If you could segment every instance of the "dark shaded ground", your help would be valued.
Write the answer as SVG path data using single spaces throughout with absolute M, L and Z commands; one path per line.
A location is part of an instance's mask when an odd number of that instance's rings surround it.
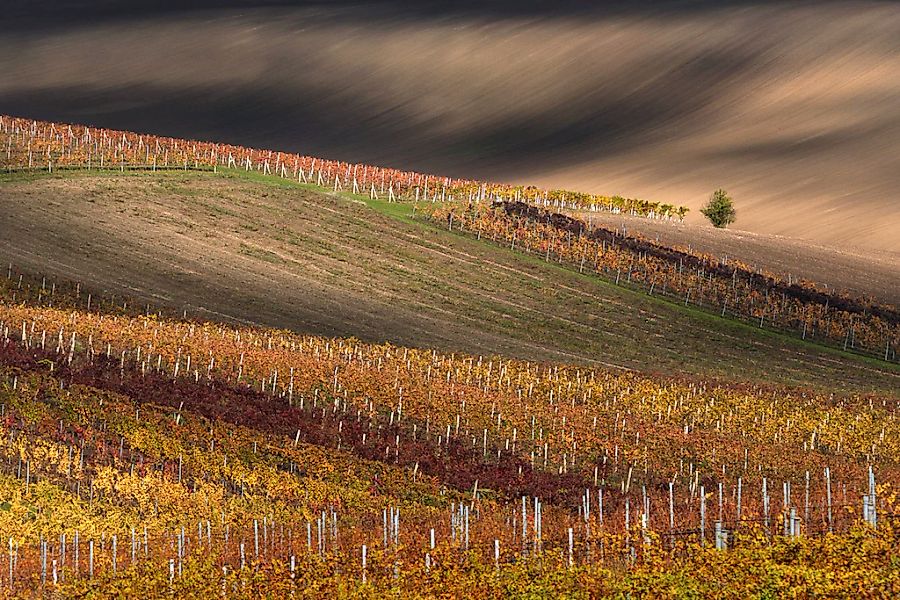
M 895 190 L 900 189 L 900 53 L 900 5 L 888 2 L 781 3 L 777 2 L 430 2 L 203 2 L 95 3 L 61 0 L 38 4 L 19 1 L 0 10 L 0 112 L 243 144 L 445 173 L 643 197 L 695 208 L 688 220 L 700 221 L 697 209 L 712 189 L 723 185 L 737 197 L 741 230 L 803 238 L 828 246 L 900 251 L 900 211 Z

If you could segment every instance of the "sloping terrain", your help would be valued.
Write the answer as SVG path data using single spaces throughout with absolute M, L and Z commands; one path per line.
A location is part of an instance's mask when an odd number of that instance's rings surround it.
M 245 3 L 206 1 L 196 13 L 168 1 L 99 10 L 90 2 L 61 0 L 48 3 L 18 3 L 0 33 L 0 112 L 200 139 L 211 139 L 456 176 L 495 179 L 652 199 L 693 208 L 688 220 L 703 222 L 697 210 L 715 187 L 726 187 L 737 198 L 740 230 L 808 239 L 829 246 L 900 251 L 900 216 L 896 190 L 900 188 L 900 7 L 894 2 L 575 2 L 395 3 L 307 2 L 303 8 L 288 8 L 285 2 Z
M 737 259 L 756 268 L 793 280 L 804 278 L 837 292 L 859 297 L 864 295 L 895 306 L 900 305 L 900 252 L 893 252 L 847 247 L 839 249 L 798 239 L 750 232 L 737 229 L 722 229 L 674 220 L 664 221 L 598 211 L 594 212 L 571 211 L 573 215 L 596 227 L 604 227 L 628 236 L 639 236 L 666 246 L 682 248 L 723 258 Z
M 598 213 L 558 214 L 559 205 L 484 185 L 274 153 L 0 117 L 0 346 L 0 597 L 143 598 L 900 597 L 900 347 L 897 143 L 900 139 L 900 11 L 890 2 L 767 3 L 749 0 L 495 2 L 292 0 L 214 0 L 119 3 L 109 0 L 13 0 L 0 10 L 0 115 L 5 111 L 290 149 L 466 176 L 495 177 L 696 204 L 718 184 L 737 194 L 741 231 L 716 231 L 696 221 L 679 224 Z
M 755 379 L 851 390 L 897 393 L 900 377 L 896 367 L 852 358 L 626 290 L 485 241 L 462 237 L 419 220 L 410 205 L 389 204 L 324 193 L 288 181 L 233 172 L 227 175 L 177 173 L 13 175 L 0 184 L 0 258 L 18 268 L 80 281 L 98 291 L 123 294 L 202 317 L 277 326 L 303 332 L 532 359 L 606 365 L 668 373 L 697 373 L 742 381 Z
M 0 277 L 0 322 L 23 323 L 21 330 L 4 326 L 0 344 L 0 491 L 0 523 L 11 558 L 4 570 L 4 592 L 11 597 L 357 598 L 362 597 L 709 597 L 890 597 L 900 586 L 896 498 L 900 433 L 896 402 L 886 397 L 854 397 L 769 386 L 723 386 L 702 378 L 676 380 L 603 369 L 537 364 L 298 335 L 283 331 L 126 314 L 121 310 L 46 306 L 71 296 L 51 290 L 36 304 L 10 301 L 18 282 Z

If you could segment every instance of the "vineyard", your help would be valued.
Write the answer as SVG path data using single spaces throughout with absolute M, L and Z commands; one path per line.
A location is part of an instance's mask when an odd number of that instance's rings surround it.
M 734 317 L 796 333 L 803 339 L 815 340 L 891 361 L 897 361 L 897 349 L 900 345 L 900 312 L 893 306 L 821 291 L 812 282 L 784 280 L 770 273 L 761 273 L 738 261 L 727 262 L 712 256 L 668 248 L 640 238 L 620 236 L 606 228 L 589 226 L 581 220 L 518 202 L 496 202 L 492 205 L 471 203 L 443 203 L 432 210 L 431 217 L 434 222 L 482 237 L 561 263 L 602 275 L 619 284 L 628 284 L 658 295 Z
M 129 304 L 47 286 L 24 302 L 16 280 L 8 277 L 0 288 L 0 414 L 2 429 L 0 530 L 4 549 L 0 588 L 13 595 L 163 594 L 210 596 L 472 595 L 696 595 L 743 597 L 754 594 L 893 596 L 899 591 L 895 491 L 900 474 L 897 398 L 825 394 L 771 386 L 725 385 L 696 378 L 652 378 L 638 374 L 432 351 L 166 317 Z
M 42 122 L 0 115 L 0 170 L 41 169 L 142 169 L 149 170 L 234 168 L 313 184 L 330 189 L 367 195 L 374 199 L 427 201 L 480 200 L 503 198 L 527 201 L 545 207 L 608 211 L 660 219 L 685 218 L 688 208 L 617 196 L 610 197 L 562 190 L 544 190 L 531 186 L 527 187 L 459 179 L 379 167 L 216 143 L 200 142 L 74 125 Z
M 552 210 L 601 210 L 662 219 L 683 218 L 686 209 L 645 201 L 463 180 L 228 145 L 192 141 L 0 116 L 0 166 L 8 171 L 70 169 L 81 171 L 138 170 L 240 170 L 389 202 L 429 202 L 433 207 L 430 217 L 437 224 L 469 232 L 536 255 L 601 275 L 614 283 L 708 311 L 788 333 L 797 337 L 896 363 L 900 341 L 900 314 L 894 306 L 821 290 L 814 282 L 791 279 L 755 269 L 739 261 L 661 245 L 636 237 L 624 237 L 608 229 L 594 226 Z
M 185 239 L 193 226 L 224 247 L 234 226 L 241 258 L 310 269 L 288 253 L 290 244 L 332 280 L 355 282 L 323 300 L 364 298 L 386 289 L 397 316 L 406 306 L 447 319 L 430 323 L 447 339 L 447 323 L 467 319 L 462 335 L 475 339 L 497 321 L 524 332 L 540 360 L 322 335 L 190 317 L 186 311 L 8 268 L 0 283 L 0 588 L 9 597 L 165 596 L 178 597 L 556 597 L 748 597 L 813 596 L 894 597 L 900 594 L 900 532 L 896 491 L 900 478 L 900 407 L 895 389 L 900 316 L 894 306 L 824 292 L 810 282 L 784 279 L 739 263 L 621 235 L 559 213 L 567 209 L 623 211 L 652 218 L 679 218 L 684 209 L 641 201 L 482 183 L 231 146 L 0 117 L 0 163 L 7 171 L 142 172 L 172 189 L 181 185 L 160 171 L 202 171 L 185 197 L 153 200 Z M 723 368 L 683 368 L 681 348 L 669 339 L 696 335 Z M 284 202 L 274 185 L 243 196 L 219 184 L 236 173 L 285 183 Z M 628 339 L 642 346 L 636 365 L 605 364 L 592 345 L 602 330 L 604 351 L 624 355 Z M 382 226 L 361 198 L 390 205 L 396 219 Z M 753 363 L 759 384 L 720 375 Z M 286 245 L 271 249 L 254 232 L 275 227 Z M 332 190 L 332 203 L 301 194 L 300 183 Z M 299 311 L 303 280 L 288 280 L 293 313 Z M 336 239 L 367 251 L 363 271 Z M 590 306 L 604 304 L 599 324 L 575 320 Z M 788 332 L 797 339 L 764 342 L 757 329 Z M 381 266 L 374 258 L 380 243 L 398 259 Z M 351 319 L 379 320 L 381 315 L 365 304 Z M 805 339 L 834 349 L 796 350 Z M 516 298 L 473 297 L 516 289 Z M 184 264 L 193 258 L 174 246 L 172 255 Z M 200 197 L 222 193 L 225 205 Z M 132 185 L 119 175 L 109 188 Z M 790 376 L 776 378 L 776 361 Z

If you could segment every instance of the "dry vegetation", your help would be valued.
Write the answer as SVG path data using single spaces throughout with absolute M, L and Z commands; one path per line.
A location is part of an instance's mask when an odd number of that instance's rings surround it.
M 648 376 L 614 370 L 535 363 L 297 335 L 289 332 L 128 314 L 94 296 L 90 311 L 85 289 L 0 277 L 0 535 L 5 551 L 0 585 L 9 595 L 79 597 L 94 595 L 277 597 L 484 596 L 684 596 L 743 598 L 752 595 L 891 597 L 900 589 L 897 549 L 898 422 L 897 399 Z
M 199 173 L 178 174 L 17 176 L 0 186 L 4 236 L 0 241 L 0 255 L 20 268 L 81 281 L 89 286 L 203 316 L 291 328 L 297 331 L 481 353 L 610 365 L 654 371 L 703 373 L 734 380 L 758 379 L 859 390 L 896 391 L 898 374 L 889 364 L 865 363 L 650 298 L 488 243 L 464 238 L 410 218 L 410 207 L 325 194 L 285 181 L 236 173 L 228 177 Z

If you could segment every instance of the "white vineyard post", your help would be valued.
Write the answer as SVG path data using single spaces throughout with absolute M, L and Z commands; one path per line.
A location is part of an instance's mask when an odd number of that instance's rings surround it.
M 805 473 L 805 491 L 804 514 L 804 524 L 808 529 L 809 523 L 809 516 L 810 508 L 809 504 L 810 486 L 810 475 L 808 469 Z
M 718 550 L 723 550 L 727 549 L 727 532 L 723 530 L 721 521 L 717 520 L 715 523 L 715 548 Z
M 366 585 L 367 575 L 367 546 L 362 544 L 362 583 Z
M 706 510 L 705 491 L 705 487 L 701 485 L 700 492 L 700 503 L 701 501 L 700 509 L 701 525 L 700 523 L 701 535 L 701 545 L 705 545 L 706 518 Z
M 831 482 L 830 467 L 825 467 L 826 490 L 827 512 L 827 517 L 829 532 L 833 532 L 832 511 L 832 493 Z

